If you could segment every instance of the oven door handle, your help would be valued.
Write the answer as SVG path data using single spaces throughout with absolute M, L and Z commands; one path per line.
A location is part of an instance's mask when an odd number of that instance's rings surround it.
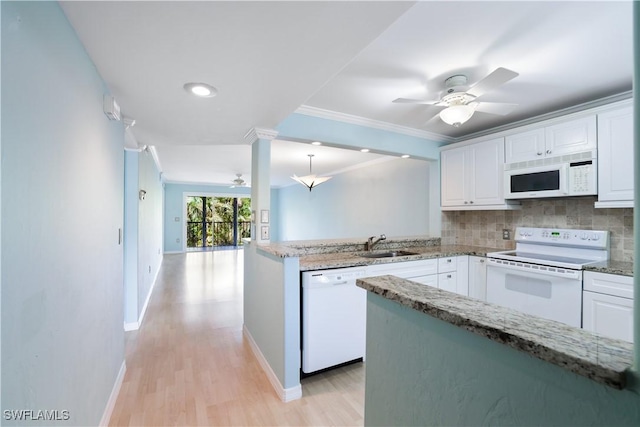
M 582 280 L 582 270 L 575 270 L 559 267 L 544 266 L 535 264 L 525 263 L 517 261 L 510 261 L 499 259 L 487 258 L 489 268 L 511 270 L 555 277 L 561 277 L 567 279 Z

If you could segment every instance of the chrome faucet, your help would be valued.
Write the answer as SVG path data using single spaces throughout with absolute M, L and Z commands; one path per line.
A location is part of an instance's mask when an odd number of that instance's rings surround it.
M 376 244 L 381 241 L 386 240 L 386 235 L 381 233 L 380 237 L 375 240 L 376 236 L 372 236 L 368 238 L 368 240 L 365 244 L 365 250 L 367 251 L 371 251 Z

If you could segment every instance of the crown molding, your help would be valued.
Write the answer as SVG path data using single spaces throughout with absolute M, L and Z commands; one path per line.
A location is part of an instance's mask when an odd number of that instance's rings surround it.
M 299 114 L 332 120 L 358 125 L 379 129 L 415 137 L 427 139 L 436 142 L 450 143 L 455 141 L 454 138 L 439 134 L 408 127 L 362 117 L 319 108 L 306 105 L 303 105 L 294 112 Z
M 606 108 L 612 104 L 626 101 L 633 98 L 633 91 L 628 91 L 601 98 L 591 101 L 546 113 L 489 129 L 480 131 L 470 134 L 455 138 L 452 142 L 461 142 L 486 136 L 498 134 L 509 131 L 513 129 L 519 129 L 529 125 L 533 125 L 545 121 L 563 117 L 574 114 L 598 112 L 596 111 L 601 108 Z
M 278 131 L 272 129 L 260 128 L 256 127 L 249 130 L 244 136 L 245 141 L 250 145 L 259 139 L 268 140 L 272 140 L 276 138 L 278 134 Z

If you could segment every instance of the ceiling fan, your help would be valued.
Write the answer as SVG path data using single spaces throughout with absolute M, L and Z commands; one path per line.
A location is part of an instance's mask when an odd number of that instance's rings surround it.
M 392 102 L 397 103 L 422 104 L 445 108 L 438 113 L 441 120 L 450 125 L 457 127 L 469 120 L 476 111 L 499 115 L 505 115 L 511 112 L 518 104 L 499 103 L 476 101 L 481 96 L 518 76 L 516 72 L 500 67 L 471 87 L 467 86 L 468 80 L 466 75 L 453 75 L 445 80 L 446 88 L 440 99 L 432 100 L 422 100 L 398 98 Z
M 245 181 L 241 178 L 242 174 L 238 173 L 236 176 L 237 178 L 233 180 L 232 181 L 233 184 L 229 187 L 231 188 L 240 187 L 244 187 L 247 185 Z

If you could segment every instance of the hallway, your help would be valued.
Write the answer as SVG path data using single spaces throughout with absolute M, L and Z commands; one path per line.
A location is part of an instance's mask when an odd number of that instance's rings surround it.
M 127 371 L 110 422 L 111 426 L 209 425 L 213 426 L 232 425 L 362 425 L 364 410 L 364 365 L 356 364 L 302 380 L 303 398 L 286 404 L 280 401 L 242 335 L 243 250 L 220 251 L 166 255 L 141 328 L 126 334 L 126 357 Z

